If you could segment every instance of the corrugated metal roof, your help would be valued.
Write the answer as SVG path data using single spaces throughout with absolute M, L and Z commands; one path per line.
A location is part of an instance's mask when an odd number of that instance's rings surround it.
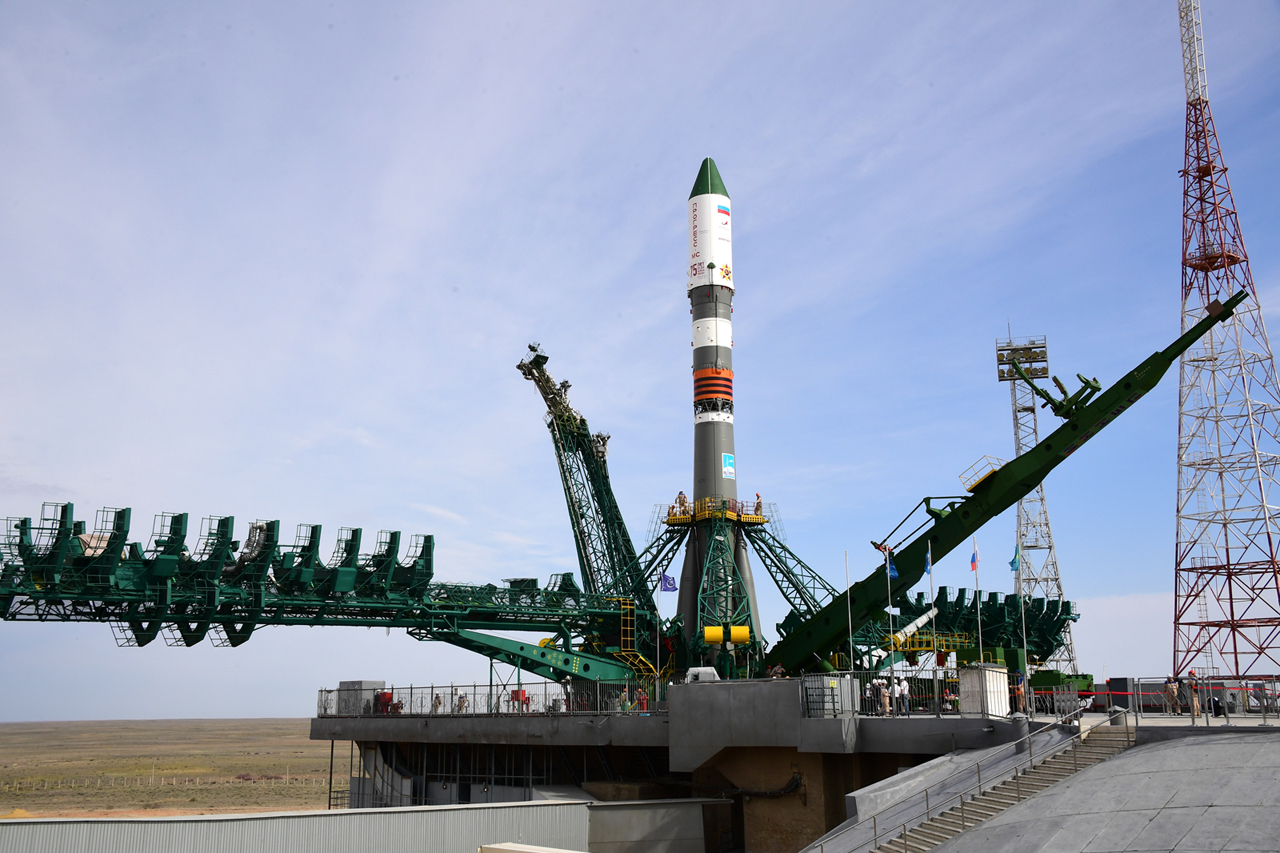
M 370 850 L 404 853 L 423 850 L 432 853 L 473 853 L 484 843 L 517 842 L 586 852 L 588 845 L 588 812 L 586 802 L 531 802 L 482 805 L 282 813 L 258 815 L 216 815 L 129 819 L 21 819 L 0 821 L 0 853 L 221 853 L 353 853 Z

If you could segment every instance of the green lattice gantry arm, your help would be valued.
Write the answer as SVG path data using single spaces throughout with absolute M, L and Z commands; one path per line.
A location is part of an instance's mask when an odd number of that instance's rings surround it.
M 889 588 L 896 600 L 924 577 L 927 551 L 935 561 L 968 540 L 979 528 L 1036 487 L 1050 472 L 1154 388 L 1180 355 L 1219 322 L 1225 321 L 1248 294 L 1242 290 L 1224 303 L 1211 302 L 1207 316 L 1165 349 L 1155 353 L 1096 397 L 1090 380 L 1080 392 L 1057 403 L 1066 422 L 1032 449 L 986 475 L 972 485 L 968 497 L 950 502 L 944 507 L 932 507 L 927 499 L 923 502 L 928 517 L 918 536 L 892 549 L 898 577 L 889 582 L 883 565 L 830 601 L 813 616 L 794 625 L 791 631 L 770 650 L 765 662 L 769 665 L 780 664 L 790 671 L 823 667 L 830 653 L 847 642 L 849 635 L 881 617 Z
M 243 546 L 234 537 L 235 521 L 230 517 L 207 517 L 194 549 L 188 547 L 188 515 L 169 512 L 158 517 L 148 546 L 130 540 L 130 509 L 101 509 L 91 533 L 69 503 L 45 503 L 40 519 L 20 518 L 6 520 L 0 590 L 0 616 L 10 621 L 110 622 L 124 645 L 146 645 L 162 634 L 171 645 L 195 645 L 211 634 L 218 644 L 237 646 L 248 640 L 259 625 L 402 627 L 419 639 L 451 642 L 552 677 L 619 678 L 631 672 L 611 657 L 596 655 L 574 638 L 616 636 L 620 605 L 606 596 L 583 592 L 569 575 L 556 575 L 544 589 L 529 579 L 506 586 L 441 583 L 434 580 L 434 537 L 413 535 L 402 558 L 400 532 L 382 530 L 371 553 L 361 554 L 361 529 L 341 528 L 332 557 L 326 562 L 319 556 L 321 525 L 300 524 L 292 547 L 280 544 L 278 520 L 250 523 Z M 477 633 L 486 630 L 517 630 L 550 634 L 553 642 L 511 649 L 504 639 Z

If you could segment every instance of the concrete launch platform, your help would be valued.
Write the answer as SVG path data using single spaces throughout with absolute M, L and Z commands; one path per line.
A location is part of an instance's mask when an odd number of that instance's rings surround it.
M 355 742 L 351 803 L 403 805 L 425 802 L 489 802 L 532 797 L 535 787 L 576 786 L 602 801 L 668 797 L 720 797 L 730 805 L 708 831 L 722 838 L 729 848 L 796 850 L 846 820 L 846 793 L 955 750 L 984 749 L 1018 740 L 1029 731 L 1024 717 L 946 716 L 874 717 L 856 715 L 851 705 L 812 702 L 804 678 L 683 684 L 669 687 L 665 709 L 649 712 L 506 714 L 393 714 L 314 718 L 311 739 Z

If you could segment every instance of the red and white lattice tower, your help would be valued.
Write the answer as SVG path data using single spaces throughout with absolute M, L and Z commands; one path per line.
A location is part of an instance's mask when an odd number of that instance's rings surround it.
M 1207 96 L 1199 1 L 1179 0 L 1187 99 L 1182 258 L 1182 328 L 1184 332 L 1204 315 L 1211 299 L 1223 301 L 1243 288 L 1251 294 L 1228 321 L 1218 325 L 1182 356 L 1180 366 L 1178 476 L 1173 669 L 1179 676 L 1194 667 L 1199 673 L 1237 676 L 1280 673 L 1280 509 L 1270 504 L 1280 450 L 1280 385 L 1254 285 L 1238 219 Z

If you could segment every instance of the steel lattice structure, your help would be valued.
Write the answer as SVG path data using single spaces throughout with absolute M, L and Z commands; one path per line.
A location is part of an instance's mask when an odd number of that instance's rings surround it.
M 1187 98 L 1182 241 L 1182 329 L 1190 328 L 1211 304 L 1244 289 L 1252 298 L 1180 357 L 1177 521 L 1173 666 L 1176 674 L 1197 667 L 1234 676 L 1280 672 L 1280 570 L 1277 563 L 1277 510 L 1270 503 L 1280 448 L 1280 387 L 1208 99 L 1199 0 L 1179 0 Z
M 1015 576 L 1015 594 L 1028 599 L 1037 596 L 1063 604 L 1067 603 L 1060 576 L 1043 482 L 1018 502 L 1016 518 L 1016 553 L 1019 558 Z M 1042 336 L 997 341 L 998 380 L 1010 384 L 1014 437 L 1014 456 L 1018 457 L 1033 449 L 1039 441 L 1038 430 L 1037 395 L 1031 386 L 1020 379 L 1009 363 L 1015 359 L 1031 378 L 1045 378 L 1049 375 L 1046 338 Z M 1063 624 L 1060 644 L 1044 665 L 1073 674 L 1079 672 L 1069 620 Z

